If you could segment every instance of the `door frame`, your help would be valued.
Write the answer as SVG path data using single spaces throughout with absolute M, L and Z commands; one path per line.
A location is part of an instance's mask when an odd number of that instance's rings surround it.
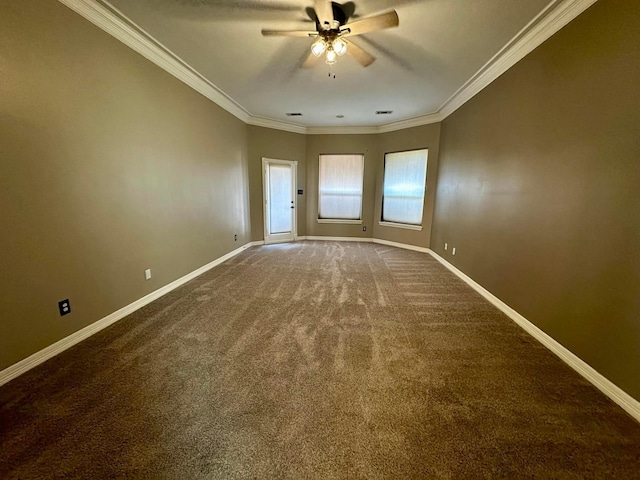
M 298 161 L 274 159 L 266 157 L 262 157 L 262 174 L 263 196 L 263 227 L 264 243 L 268 244 L 288 242 L 297 240 L 297 171 Z M 269 227 L 268 204 L 269 200 L 267 184 L 268 177 L 267 174 L 267 168 L 269 164 L 273 164 L 290 165 L 292 172 L 292 186 L 291 184 L 293 205 L 292 212 L 292 225 L 291 234 L 285 237 L 283 234 L 270 235 L 268 231 Z

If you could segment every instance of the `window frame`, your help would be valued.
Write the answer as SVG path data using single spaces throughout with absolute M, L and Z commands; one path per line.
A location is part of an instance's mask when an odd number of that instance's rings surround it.
M 350 152 L 348 153 L 319 153 L 318 158 L 317 206 L 316 219 L 319 224 L 363 224 L 364 194 L 365 164 L 365 153 Z M 328 218 L 320 217 L 320 204 L 321 190 L 320 163 L 323 156 L 327 157 L 334 156 L 357 156 L 361 158 L 362 164 L 360 194 L 360 204 L 359 219 Z
M 384 156 L 382 184 L 381 189 L 381 204 L 379 225 L 387 227 L 398 228 L 419 231 L 423 230 L 425 203 L 427 197 L 428 169 L 429 164 L 428 159 L 429 151 L 428 147 L 417 148 L 397 151 L 385 152 Z M 412 152 L 417 152 L 424 150 L 426 153 L 426 159 L 424 185 L 422 192 L 422 213 L 420 221 L 420 224 L 416 224 L 397 222 L 384 220 L 385 183 L 387 171 L 387 157 L 388 155 Z

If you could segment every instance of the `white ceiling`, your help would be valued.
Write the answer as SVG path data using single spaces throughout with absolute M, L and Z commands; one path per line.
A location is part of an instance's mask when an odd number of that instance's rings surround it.
M 110 0 L 110 4 L 102 3 L 145 32 L 195 70 L 247 112 L 250 117 L 293 123 L 307 127 L 358 126 L 377 126 L 435 113 L 500 52 L 567 2 L 557 0 L 355 0 L 355 16 L 362 17 L 394 8 L 398 12 L 399 27 L 352 37 L 353 42 L 376 56 L 377 60 L 365 69 L 349 56 L 340 57 L 336 66 L 332 68 L 335 78 L 328 76 L 329 66 L 321 62 L 311 70 L 299 67 L 307 56 L 312 40 L 307 38 L 263 37 L 260 29 L 316 29 L 304 9 L 314 6 L 311 0 Z M 393 110 L 391 115 L 381 116 L 374 114 L 378 110 Z M 302 112 L 302 117 L 286 117 L 285 112 Z

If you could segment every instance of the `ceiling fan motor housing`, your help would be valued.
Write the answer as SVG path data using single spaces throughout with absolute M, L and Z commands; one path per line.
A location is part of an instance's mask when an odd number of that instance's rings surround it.
M 325 21 L 325 24 L 321 25 L 320 20 L 316 14 L 316 26 L 318 31 L 327 30 L 335 30 L 339 32 L 341 26 L 345 24 L 348 18 L 341 5 L 335 2 L 331 2 L 333 17 L 334 20 L 332 25 Z

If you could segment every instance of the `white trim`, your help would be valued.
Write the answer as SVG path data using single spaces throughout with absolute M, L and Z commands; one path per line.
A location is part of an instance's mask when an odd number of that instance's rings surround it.
M 163 69 L 213 102 L 246 123 L 249 121 L 250 115 L 248 111 L 154 38 L 147 32 L 106 1 L 103 0 L 104 5 L 94 0 L 58 0 L 62 3 L 101 29 Z
M 0 371 L 0 386 L 21 375 L 31 369 L 75 345 L 157 299 L 231 258 L 252 246 L 253 242 L 236 249 L 151 293 L 91 324 L 52 344 L 22 360 Z
M 297 211 L 298 207 L 297 198 L 297 173 L 298 161 L 285 160 L 262 157 L 262 174 L 263 196 L 263 232 L 264 244 L 280 243 L 294 241 L 297 235 Z M 292 176 L 291 193 L 292 202 L 291 221 L 291 232 L 272 234 L 269 233 L 270 224 L 269 219 L 269 211 L 270 205 L 268 187 L 268 177 L 267 168 L 269 164 L 275 164 L 286 165 L 290 167 Z
M 396 247 L 405 249 L 424 253 L 428 253 L 429 249 L 425 247 L 415 246 L 413 245 L 396 242 L 380 239 L 374 238 L 373 243 L 379 244 Z
M 376 134 L 380 132 L 379 126 L 327 126 L 323 127 L 319 126 L 320 127 L 307 127 L 306 133 L 312 135 L 339 134 Z
M 493 57 L 479 70 L 438 109 L 443 118 L 446 118 L 540 45 L 578 16 L 598 0 L 554 0 L 522 29 Z
M 428 114 L 385 124 L 378 127 L 379 133 L 383 133 L 400 130 L 441 122 L 445 117 L 439 112 L 434 112 Z
M 323 224 L 362 224 L 362 219 L 330 219 L 318 218 L 316 223 Z
M 307 127 L 274 119 L 251 115 L 247 110 L 221 90 L 105 0 L 101 0 L 104 5 L 95 0 L 58 0 L 68 7 L 209 99 L 247 124 L 302 134 L 372 134 L 390 132 L 440 122 L 451 114 L 537 47 L 594 4 L 598 0 L 554 0 L 518 33 L 492 58 L 434 112 L 420 116 L 376 126 L 313 126 Z
M 248 244 L 249 247 L 259 246 L 268 245 L 264 240 L 260 240 L 258 241 L 253 241 Z M 299 241 L 303 241 L 307 239 L 307 237 L 305 236 L 299 236 L 295 235 L 293 242 Z M 285 243 L 287 242 L 282 242 Z
M 278 120 L 272 119 L 256 116 L 250 116 L 246 122 L 250 125 L 262 127 L 303 134 L 307 133 L 307 127 L 302 125 L 285 122 Z
M 325 241 L 339 241 L 360 242 L 381 244 L 429 254 L 461 279 L 526 331 L 623 409 L 636 420 L 640 422 L 640 402 L 605 377 L 550 336 L 544 332 L 472 279 L 429 248 L 422 247 L 374 238 L 314 236 L 299 236 L 296 240 Z M 253 246 L 263 245 L 265 241 L 253 241 L 207 264 L 103 318 L 18 362 L 0 371 L 0 386 L 6 383 L 130 314 L 245 250 Z
M 306 237 L 310 240 L 359 241 L 372 241 L 373 243 L 386 245 L 429 254 L 451 271 L 506 315 L 538 341 L 623 409 L 637 421 L 640 422 L 640 402 L 605 377 L 584 361 L 498 298 L 429 248 L 422 247 L 375 238 L 369 239 L 342 237 Z
M 461 271 L 433 251 L 428 249 L 428 253 L 469 285 L 476 291 L 510 318 L 532 336 L 617 404 L 636 420 L 640 422 L 640 402 L 627 393 L 605 377 L 584 361 L 502 301 Z
M 304 240 L 315 241 L 333 241 L 356 242 L 364 242 L 369 243 L 373 242 L 373 239 L 369 237 L 344 237 L 322 236 L 306 236 Z
M 379 225 L 387 227 L 399 228 L 417 231 L 422 231 L 424 226 L 418 225 L 406 224 L 384 221 L 378 221 Z
M 444 118 L 439 112 L 435 112 L 407 119 L 389 123 L 382 125 L 349 127 L 351 126 L 338 127 L 303 127 L 299 130 L 288 130 L 287 128 L 290 124 L 269 119 L 261 118 L 259 123 L 254 123 L 254 120 L 261 117 L 249 117 L 249 125 L 254 125 L 291 131 L 298 133 L 305 133 L 308 135 L 376 135 L 380 133 L 392 132 L 409 128 L 441 122 Z

